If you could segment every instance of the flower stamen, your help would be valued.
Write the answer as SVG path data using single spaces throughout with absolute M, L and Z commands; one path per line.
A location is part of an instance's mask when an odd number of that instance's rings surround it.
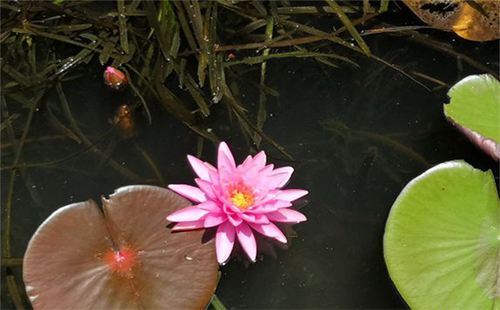
M 231 202 L 237 207 L 241 210 L 246 210 L 253 205 L 255 201 L 255 197 L 252 191 L 245 185 L 241 183 L 240 183 L 229 189 L 230 196 L 229 194 L 229 197 Z

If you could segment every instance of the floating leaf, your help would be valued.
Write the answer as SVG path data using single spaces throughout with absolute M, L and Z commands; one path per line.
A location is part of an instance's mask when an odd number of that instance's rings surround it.
M 103 199 L 104 214 L 94 201 L 80 202 L 63 207 L 50 216 L 37 231 L 29 244 L 24 260 L 24 278 L 27 292 L 35 309 L 203 309 L 208 303 L 214 291 L 218 277 L 218 267 L 212 242 L 201 244 L 202 230 L 183 233 L 172 233 L 167 227 L 165 217 L 174 211 L 187 206 L 189 202 L 166 189 L 150 186 L 129 186 L 118 189 L 107 199 Z
M 500 159 L 500 82 L 490 75 L 472 75 L 460 81 L 451 88 L 448 94 L 451 99 L 450 103 L 444 106 L 445 113 L 450 121 L 454 124 L 467 136 L 475 143 L 490 155 L 498 160 Z
M 476 169 L 463 161 L 451 161 L 435 166 L 412 181 L 406 186 L 392 207 L 387 223 L 384 239 L 384 254 L 390 275 L 402 296 L 413 310 L 454 309 L 468 310 L 499 309 L 500 303 L 500 272 L 499 268 L 500 232 L 499 224 L 500 207 L 495 182 L 491 171 L 485 172 Z

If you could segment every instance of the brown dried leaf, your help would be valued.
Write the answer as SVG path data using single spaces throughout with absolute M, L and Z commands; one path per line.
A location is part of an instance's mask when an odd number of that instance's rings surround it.
M 485 41 L 500 39 L 499 15 L 500 9 L 500 1 L 482 0 L 477 0 L 473 1 L 467 0 L 404 0 L 404 3 L 424 22 L 436 28 L 453 31 L 463 38 L 475 41 Z

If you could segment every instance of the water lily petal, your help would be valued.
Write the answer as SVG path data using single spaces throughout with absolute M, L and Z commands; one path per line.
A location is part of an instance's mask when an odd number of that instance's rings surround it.
M 199 220 L 201 221 L 182 222 L 176 224 L 172 229 L 172 231 L 177 231 L 192 230 L 197 229 L 204 228 L 204 220 Z
M 235 230 L 233 226 L 229 222 L 225 222 L 217 228 L 216 239 L 216 249 L 217 259 L 220 264 L 224 264 L 228 259 L 231 253 L 234 246 L 235 236 Z
M 266 166 L 260 170 L 259 171 L 260 175 L 261 174 L 267 175 L 273 172 L 274 165 L 272 164 L 270 164 Z
M 297 223 L 302 222 L 307 220 L 307 218 L 301 213 L 295 210 L 287 208 L 283 208 L 274 212 L 266 214 L 267 218 L 272 221 L 288 223 Z
M 230 223 L 234 226 L 239 226 L 243 221 L 238 215 L 234 214 L 228 214 L 228 219 Z
M 259 200 L 257 202 L 258 205 L 268 204 L 270 201 L 275 200 L 275 197 L 282 191 L 278 189 L 273 189 L 275 190 L 268 190 L 266 194 Z
M 267 217 L 265 215 L 256 213 L 254 214 L 246 212 L 244 213 L 240 213 L 239 215 L 243 220 L 254 223 L 261 224 L 265 224 L 269 223 L 269 221 Z
M 260 170 L 260 169 L 264 168 L 264 167 L 266 163 L 266 155 L 264 151 L 261 151 L 253 157 L 253 161 L 252 165 L 256 168 Z
M 228 218 L 227 215 L 223 214 L 209 214 L 205 217 L 204 222 L 204 226 L 205 228 L 214 227 L 219 225 L 227 221 Z
M 296 189 L 288 189 L 286 190 L 282 190 L 274 199 L 287 201 L 291 202 L 300 198 L 308 194 L 308 191 L 304 190 Z
M 243 223 L 234 229 L 236 229 L 236 234 L 239 242 L 244 250 L 247 254 L 250 259 L 250 260 L 255 261 L 257 252 L 257 247 L 255 238 L 250 228 L 246 223 Z
M 282 180 L 281 183 L 279 183 L 277 187 L 281 188 L 287 184 L 290 178 L 294 171 L 294 170 L 292 167 L 288 166 L 284 167 L 283 167 L 273 170 L 274 171 L 270 174 L 275 175 L 280 174 L 280 175 L 284 173 L 285 175 Z
M 292 206 L 292 203 L 288 201 L 281 200 L 277 200 L 273 202 L 273 206 L 277 208 L 277 209 L 286 208 Z
M 272 174 L 268 176 L 267 177 L 267 182 L 266 186 L 270 189 L 274 189 L 283 186 L 280 184 L 284 184 L 289 181 L 290 175 L 288 172 L 281 172 L 283 173 Z
M 228 185 L 234 183 L 235 181 L 235 177 L 234 170 L 229 170 L 233 168 L 231 168 L 227 166 L 220 166 L 218 170 L 219 179 L 220 181 L 220 185 L 222 189 L 226 189 Z
M 205 193 L 206 198 L 210 200 L 213 200 L 217 198 L 217 196 L 214 190 L 211 182 L 201 179 L 198 178 L 194 180 L 197 184 L 200 190 Z
M 209 173 L 209 178 L 213 188 L 216 192 L 220 191 L 220 178 L 219 174 L 217 170 L 211 170 L 210 168 Z
M 190 164 L 195 172 L 199 177 L 200 179 L 208 181 L 210 180 L 208 170 L 209 172 L 209 167 L 206 163 L 195 157 L 191 155 L 188 155 L 187 157 Z
M 218 155 L 218 169 L 221 170 L 221 168 L 226 167 L 229 171 L 233 171 L 236 167 L 236 164 L 233 156 L 228 146 L 225 142 L 221 142 L 219 146 Z
M 220 197 L 220 202 L 222 207 L 221 207 L 224 212 L 228 214 L 240 213 L 243 211 L 240 209 L 232 203 L 229 197 L 222 196 L 224 197 Z
M 248 170 L 251 166 L 253 162 L 253 159 L 251 155 L 247 156 L 247 157 L 242 164 L 237 167 L 241 169 L 240 171 L 244 171 Z
M 248 221 L 248 225 L 258 232 L 264 235 L 275 239 L 279 241 L 286 244 L 287 240 L 285 236 L 277 226 L 272 223 L 264 224 L 257 224 L 249 222 Z
M 196 206 L 203 210 L 205 210 L 211 213 L 222 213 L 223 211 L 219 205 L 218 205 L 213 201 L 206 201 Z
M 173 222 L 187 222 L 200 220 L 201 218 L 209 213 L 210 212 L 202 209 L 201 209 L 197 206 L 191 206 L 179 210 L 167 216 L 167 220 Z
M 172 184 L 168 186 L 169 189 L 193 201 L 198 202 L 202 202 L 206 201 L 206 197 L 204 193 L 198 188 L 193 186 L 181 184 Z
M 279 209 L 272 204 L 266 204 L 262 205 L 259 205 L 251 208 L 253 209 L 249 210 L 252 213 L 267 213 L 277 211 L 275 210 Z

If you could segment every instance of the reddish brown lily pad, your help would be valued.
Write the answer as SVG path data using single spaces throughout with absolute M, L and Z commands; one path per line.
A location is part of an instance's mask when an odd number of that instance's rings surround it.
M 202 309 L 207 305 L 215 289 L 218 277 L 218 269 L 213 242 L 201 243 L 203 231 L 172 233 L 167 226 L 166 216 L 179 209 L 191 205 L 188 201 L 166 189 L 150 186 L 129 186 L 118 189 L 107 199 L 103 199 L 104 214 L 94 201 L 80 202 L 60 208 L 41 225 L 29 243 L 25 256 L 23 273 L 27 293 L 35 309 Z

